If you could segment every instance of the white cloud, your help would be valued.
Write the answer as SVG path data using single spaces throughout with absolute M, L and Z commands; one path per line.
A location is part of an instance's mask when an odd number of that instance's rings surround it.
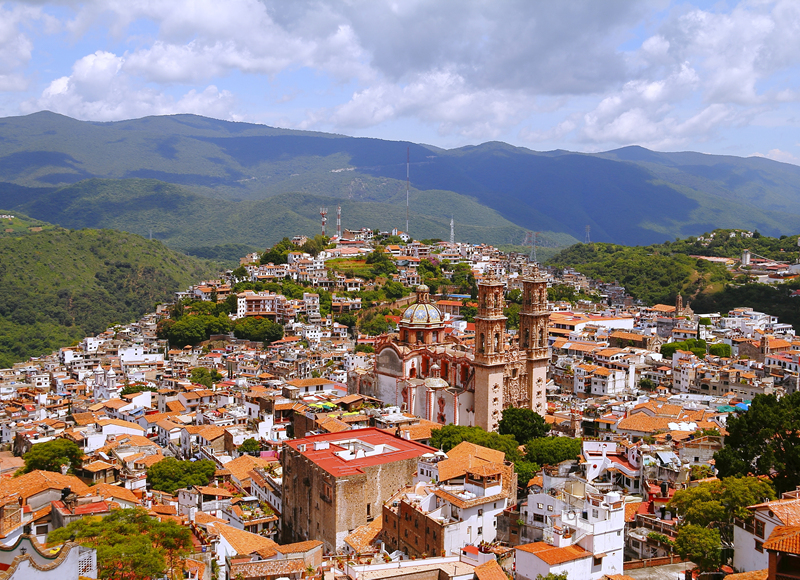
M 752 156 L 769 158 L 776 161 L 798 165 L 800 165 L 800 158 L 790 153 L 776 148 L 769 151 L 765 154 L 759 153 L 754 153 Z
M 158 114 L 191 113 L 226 119 L 239 119 L 234 112 L 235 99 L 231 93 L 211 85 L 202 90 L 191 89 L 177 99 L 163 92 L 140 85 L 124 71 L 125 58 L 108 52 L 98 51 L 80 59 L 74 64 L 71 75 L 55 79 L 46 87 L 39 98 L 29 100 L 22 104 L 23 113 L 47 109 L 80 119 L 108 121 Z

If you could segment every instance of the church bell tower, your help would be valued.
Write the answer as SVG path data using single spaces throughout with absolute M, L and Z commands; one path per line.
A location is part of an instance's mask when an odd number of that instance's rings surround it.
M 523 279 L 523 301 L 520 313 L 520 349 L 525 352 L 528 384 L 528 398 L 532 409 L 541 415 L 546 414 L 546 392 L 548 357 L 549 312 L 547 308 L 547 296 L 546 279 L 539 273 L 538 266 Z
M 503 401 L 504 373 L 506 358 L 506 317 L 502 314 L 505 305 L 504 292 L 504 284 L 490 275 L 478 284 L 478 313 L 475 319 L 475 353 L 474 357 L 475 385 L 475 424 L 488 431 L 496 430 L 502 415 Z

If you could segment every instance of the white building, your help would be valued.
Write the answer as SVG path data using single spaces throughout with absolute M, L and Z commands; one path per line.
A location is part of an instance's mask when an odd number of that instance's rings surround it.
M 517 578 L 521 580 L 533 580 L 539 575 L 566 573 L 568 577 L 584 580 L 599 580 L 606 575 L 623 574 L 624 525 L 624 501 L 618 493 L 612 492 L 602 495 L 587 492 L 580 505 L 565 505 L 561 511 L 548 516 L 548 525 L 544 530 L 544 541 L 516 546 L 516 564 Z

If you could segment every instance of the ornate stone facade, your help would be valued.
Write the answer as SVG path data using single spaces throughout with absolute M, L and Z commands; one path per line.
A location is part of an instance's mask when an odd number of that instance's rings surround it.
M 443 316 L 430 301 L 428 287 L 423 285 L 417 288 L 417 303 L 407 308 L 400 322 L 398 335 L 380 337 L 376 343 L 375 367 L 370 374 L 353 374 L 348 380 L 349 393 L 357 392 L 378 398 L 387 404 L 399 406 L 402 410 L 438 423 L 483 427 L 488 430 L 496 430 L 504 408 L 513 406 L 530 408 L 542 414 L 546 411 L 545 387 L 548 358 L 548 317 L 546 297 L 546 283 L 536 270 L 523 281 L 523 303 L 520 315 L 520 344 L 507 338 L 506 328 L 504 284 L 488 276 L 479 284 L 478 313 L 475 319 L 475 347 L 445 333 Z

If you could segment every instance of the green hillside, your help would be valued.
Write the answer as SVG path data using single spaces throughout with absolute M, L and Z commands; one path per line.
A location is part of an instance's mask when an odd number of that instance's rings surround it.
M 695 235 L 718 227 L 756 229 L 772 237 L 800 230 L 800 167 L 764 159 L 683 153 L 658 153 L 635 146 L 593 155 L 564 151 L 538 152 L 497 142 L 446 150 L 411 143 L 278 129 L 260 125 L 221 121 L 190 115 L 163 116 L 108 123 L 85 122 L 43 111 L 30 116 L 0 118 L 0 206 L 18 208 L 65 186 L 91 179 L 151 179 L 182 187 L 206 200 L 257 201 L 279 198 L 280 205 L 262 206 L 298 225 L 313 217 L 302 212 L 296 195 L 316 196 L 329 206 L 336 200 L 388 204 L 365 209 L 365 214 L 392 215 L 394 227 L 404 225 L 404 199 L 407 152 L 411 160 L 411 184 L 428 204 L 412 206 L 421 226 L 413 235 L 441 237 L 442 221 L 469 199 L 469 219 L 456 219 L 458 232 L 491 236 L 481 240 L 520 244 L 523 230 L 561 232 L 582 240 L 588 224 L 593 241 L 645 245 Z M 132 219 L 137 208 L 125 208 L 134 231 L 150 235 L 135 222 L 152 220 L 147 215 Z M 449 202 L 441 192 L 456 194 L 457 205 L 437 209 L 437 196 Z M 477 219 L 476 208 L 494 221 L 501 217 L 509 223 L 483 226 Z M 205 243 L 180 242 L 176 247 L 205 247 Z
M 216 272 L 209 263 L 175 253 L 157 241 L 146 240 L 136 235 L 108 230 L 91 230 L 71 231 L 58 228 L 16 236 L 0 236 L 0 366 L 7 367 L 15 362 L 50 352 L 92 334 L 104 331 L 110 324 L 130 322 L 153 309 L 154 304 L 171 299 L 174 292 Z
M 712 237 L 708 232 L 702 235 L 703 240 L 694 237 L 661 244 L 632 247 L 601 243 L 577 244 L 560 252 L 550 259 L 548 263 L 561 268 L 570 267 L 590 277 L 607 282 L 617 281 L 634 297 L 650 305 L 658 303 L 673 304 L 678 293 L 691 303 L 695 312 L 726 312 L 735 307 L 748 307 L 777 316 L 783 321 L 800 329 L 800 301 L 789 294 L 800 287 L 800 280 L 774 285 L 744 281 L 742 277 L 736 277 L 723 266 L 691 256 L 714 256 L 738 258 L 745 247 L 754 253 L 792 263 L 800 258 L 796 235 L 773 238 L 757 234 L 750 239 L 730 230 L 715 230 Z
M 395 182 L 391 196 L 384 202 L 351 200 L 298 192 L 281 194 L 262 200 L 231 201 L 206 197 L 175 185 L 155 180 L 135 179 L 89 179 L 60 189 L 40 191 L 37 196 L 19 197 L 15 208 L 41 219 L 70 228 L 111 228 L 135 233 L 163 241 L 168 246 L 207 257 L 234 259 L 246 253 L 248 248 L 264 249 L 286 236 L 302 233 L 313 235 L 320 231 L 319 207 L 329 207 L 328 233 L 335 231 L 335 207 L 342 206 L 343 227 L 389 229 L 405 225 L 405 189 Z M 524 230 L 470 198 L 447 191 L 413 191 L 410 196 L 412 210 L 410 216 L 411 229 L 416 238 L 448 238 L 450 217 L 456 221 L 456 240 L 497 244 L 521 242 L 525 234 Z M 577 241 L 568 236 L 552 234 L 550 238 L 560 241 L 561 248 Z M 227 244 L 229 251 L 220 252 Z

